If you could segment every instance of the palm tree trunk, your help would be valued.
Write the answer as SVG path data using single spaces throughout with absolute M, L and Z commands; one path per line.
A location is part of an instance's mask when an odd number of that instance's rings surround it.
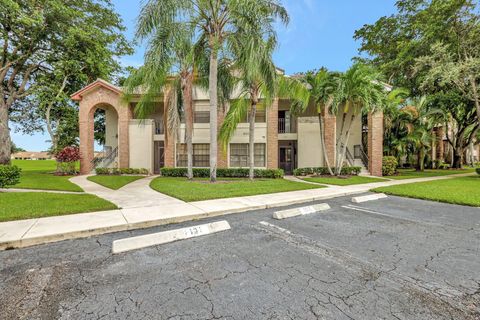
M 255 143 L 254 145 L 255 137 L 255 119 L 257 103 L 256 104 L 256 100 L 257 99 L 252 96 L 251 107 L 249 115 L 249 170 L 249 179 L 253 181 L 254 179 L 254 168 L 255 164 L 254 159 L 254 153 L 255 147 L 254 149 Z
M 425 164 L 425 152 L 424 147 L 421 147 L 419 153 L 419 169 L 422 173 L 423 172 L 425 168 L 424 162 Z
M 347 129 L 346 134 L 345 142 L 339 155 L 340 160 L 339 160 L 336 172 L 337 175 L 340 175 L 343 167 L 344 157 L 344 156 L 346 153 L 347 146 L 349 141 L 350 133 L 351 128 L 356 116 L 355 114 L 352 114 L 350 123 L 349 124 Z
M 217 127 L 218 127 L 217 123 L 218 101 L 217 91 L 218 71 L 218 61 L 217 50 L 213 49 L 210 54 L 209 77 L 209 87 L 210 109 L 210 182 L 216 182 L 217 158 L 217 134 L 218 136 Z
M 322 114 L 320 113 L 318 113 L 319 122 L 320 132 L 320 138 L 321 146 L 324 158 L 324 161 L 326 165 L 331 176 L 335 175 L 334 174 L 331 167 L 328 156 L 325 143 L 324 124 L 324 120 Z
M 0 164 L 5 165 L 10 164 L 11 148 L 10 131 L 8 125 L 8 104 L 1 99 L 0 104 Z
M 185 141 L 187 145 L 187 178 L 192 181 L 193 178 L 193 145 L 192 141 L 193 133 L 193 110 L 192 87 L 193 76 L 190 72 L 185 78 L 182 78 L 182 94 L 185 116 Z
M 338 137 L 336 140 L 336 150 L 337 154 L 335 166 L 335 170 L 338 168 L 339 164 L 340 157 L 339 156 L 338 151 L 341 150 L 341 144 L 340 146 L 341 139 L 342 141 L 344 127 L 346 122 L 346 118 L 347 114 L 344 112 L 342 116 L 341 126 Z

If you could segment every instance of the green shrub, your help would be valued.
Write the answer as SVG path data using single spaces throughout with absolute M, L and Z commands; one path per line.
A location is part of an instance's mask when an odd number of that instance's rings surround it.
M 438 165 L 438 169 L 446 170 L 450 168 L 450 164 L 443 162 Z
M 297 176 L 318 175 L 328 175 L 330 174 L 327 167 L 307 167 L 305 168 L 298 168 L 294 170 L 294 175 Z M 361 167 L 352 166 L 350 167 L 343 167 L 341 171 L 341 175 L 358 175 L 361 171 Z M 335 168 L 332 168 L 332 171 L 335 171 Z
M 480 175 L 480 168 L 476 168 L 475 170 L 478 175 Z
M 396 158 L 397 157 L 389 156 L 384 156 L 382 162 L 382 172 L 383 176 L 390 176 L 394 175 L 397 171 L 398 162 Z
M 245 168 L 217 168 L 217 177 L 224 178 L 245 178 L 249 176 L 249 169 Z M 284 174 L 283 170 L 279 169 L 254 169 L 254 176 L 257 178 L 272 178 L 270 179 L 282 178 Z M 187 168 L 161 168 L 160 172 L 162 176 L 167 177 L 187 177 Z M 207 168 L 193 168 L 193 173 L 194 177 L 203 178 L 208 178 L 210 175 L 210 170 Z
M 119 168 L 121 169 L 115 168 L 96 168 L 95 170 L 97 175 L 146 175 L 150 172 L 147 169 L 143 168 Z
M 20 168 L 16 166 L 4 165 L 0 165 L 0 188 L 2 188 L 13 185 L 17 184 L 19 182 L 20 178 L 21 169 Z

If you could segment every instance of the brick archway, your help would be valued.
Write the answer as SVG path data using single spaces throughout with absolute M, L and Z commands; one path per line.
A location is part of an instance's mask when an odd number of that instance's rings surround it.
M 98 80 L 72 95 L 73 100 L 79 101 L 79 126 L 81 159 L 80 164 L 80 170 L 81 174 L 88 174 L 92 169 L 91 162 L 94 156 L 94 114 L 97 109 L 102 106 L 108 106 L 113 108 L 116 112 L 118 116 L 118 166 L 126 169 L 129 165 L 129 151 L 128 128 L 130 119 L 132 119 L 132 113 L 127 103 L 122 100 L 122 93 L 121 89 L 102 80 Z

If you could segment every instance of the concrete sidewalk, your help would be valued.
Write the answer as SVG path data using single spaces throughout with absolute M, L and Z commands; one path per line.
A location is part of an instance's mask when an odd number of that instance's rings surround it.
M 368 192 L 371 188 L 418 182 L 448 179 L 472 174 L 461 174 L 448 176 L 389 181 L 349 186 L 335 186 L 324 188 L 260 195 L 231 198 L 200 201 L 187 203 L 151 190 L 145 190 L 144 186 L 148 185 L 150 178 L 141 179 L 131 183 L 129 188 L 123 188 L 114 196 L 112 190 L 104 188 L 93 183 L 90 187 L 84 180 L 82 187 L 85 191 L 96 194 L 118 204 L 122 203 L 126 206 L 116 210 L 41 218 L 0 223 L 0 250 L 23 247 L 68 239 L 84 237 L 110 232 L 135 229 L 199 219 L 215 216 L 296 204 Z M 130 206 L 136 198 L 137 202 L 143 202 L 144 206 Z M 148 195 L 152 195 L 154 199 L 149 201 Z M 123 194 L 127 199 L 118 198 Z M 136 190 L 135 186 L 146 193 Z

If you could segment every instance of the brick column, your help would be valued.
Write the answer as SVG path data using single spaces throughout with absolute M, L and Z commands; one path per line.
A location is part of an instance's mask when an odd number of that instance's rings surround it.
M 377 112 L 373 114 L 371 113 L 368 114 L 368 147 L 369 167 L 369 171 L 371 175 L 376 176 L 382 176 L 382 170 L 383 148 L 383 112 Z
M 267 107 L 266 112 L 267 129 L 267 133 L 266 158 L 266 165 L 268 169 L 278 169 L 278 99 L 275 99 L 271 106 Z
M 165 137 L 164 144 L 164 159 L 165 167 L 175 167 L 175 141 L 176 141 L 174 133 L 170 132 L 167 125 L 168 121 L 168 98 L 167 100 L 168 95 L 168 91 L 164 93 L 164 100 L 163 104 L 164 108 L 164 126 L 165 130 L 164 137 Z
M 325 145 L 326 151 L 330 166 L 333 168 L 335 167 L 336 151 L 336 126 L 337 120 L 335 115 L 325 110 L 323 113 L 324 125 L 324 131 Z M 325 160 L 322 158 L 323 166 L 327 166 Z
M 224 150 L 224 149 L 220 141 L 217 138 L 217 168 L 226 168 L 228 167 L 227 154 L 227 150 Z M 221 106 L 219 106 L 219 108 L 217 112 L 217 137 L 222 125 L 225 117 L 225 109 Z
M 115 108 L 118 114 L 118 168 L 129 168 L 129 122 L 132 117 L 132 113 L 128 104 L 124 103 L 118 107 Z
M 87 105 L 86 106 L 87 102 L 81 101 L 79 111 L 79 122 L 80 152 L 81 156 L 80 163 L 80 174 L 89 174 L 92 169 L 91 161 L 93 160 L 94 154 L 94 113 L 96 109 Z

